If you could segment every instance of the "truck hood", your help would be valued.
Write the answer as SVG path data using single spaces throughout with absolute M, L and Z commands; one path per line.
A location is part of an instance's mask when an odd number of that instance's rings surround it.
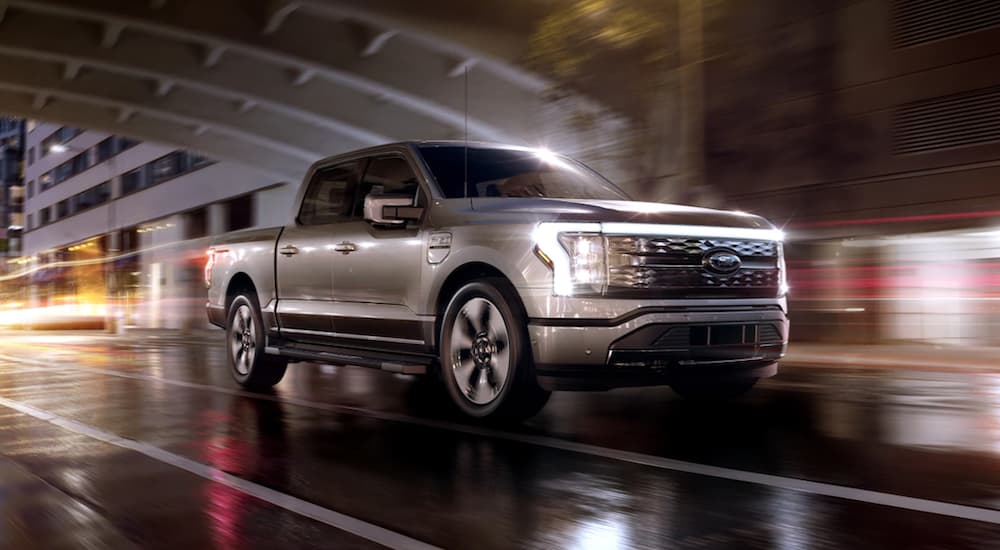
M 540 221 L 614 222 L 690 225 L 747 228 L 772 229 L 772 225 L 763 218 L 750 214 L 679 205 L 633 201 L 531 198 L 477 198 L 472 200 L 472 208 L 479 214 L 487 215 L 491 214 L 513 216 L 521 215 L 533 217 Z

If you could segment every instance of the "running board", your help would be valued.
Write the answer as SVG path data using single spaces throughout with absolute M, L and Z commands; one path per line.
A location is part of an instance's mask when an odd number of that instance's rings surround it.
M 349 366 L 357 366 L 380 369 L 388 372 L 417 375 L 426 374 L 433 358 L 417 355 L 395 354 L 380 352 L 367 352 L 363 355 L 359 355 L 356 351 L 344 348 L 326 347 L 298 344 L 293 344 L 283 347 L 265 347 L 265 353 L 302 361 Z

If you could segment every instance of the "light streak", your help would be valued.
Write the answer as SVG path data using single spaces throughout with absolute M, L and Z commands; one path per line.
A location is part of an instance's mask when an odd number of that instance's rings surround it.
M 204 254 L 204 250 L 211 238 L 204 237 L 202 238 L 160 244 L 115 255 L 109 255 L 91 259 L 57 261 L 30 267 L 23 270 L 0 276 L 0 282 L 15 280 L 27 276 L 44 269 L 93 265 L 98 265 L 123 259 L 150 252 L 173 248 L 193 248 L 199 258 Z

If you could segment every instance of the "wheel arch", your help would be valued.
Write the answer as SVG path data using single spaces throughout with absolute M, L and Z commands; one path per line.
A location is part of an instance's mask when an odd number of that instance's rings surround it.
M 225 296 L 225 307 L 228 316 L 229 308 L 232 302 L 241 291 L 245 291 L 252 292 L 257 299 L 259 305 L 259 296 L 257 288 L 252 279 L 247 273 L 241 271 L 233 275 L 227 284 Z
M 510 305 L 519 309 L 521 314 L 527 317 L 523 301 L 510 277 L 496 267 L 488 263 L 479 261 L 471 261 L 456 267 L 443 281 L 434 299 L 435 327 L 434 325 L 435 349 L 440 345 L 441 326 L 443 322 L 446 308 L 457 291 L 468 283 L 489 278 L 500 278 L 508 284 L 516 299 L 515 303 Z

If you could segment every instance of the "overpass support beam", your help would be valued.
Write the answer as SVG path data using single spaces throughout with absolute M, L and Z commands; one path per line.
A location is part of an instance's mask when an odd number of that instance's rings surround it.
M 68 81 L 75 80 L 79 75 L 83 67 L 82 63 L 70 61 L 66 63 L 63 68 L 63 79 Z
M 276 33 L 289 15 L 290 15 L 300 7 L 299 3 L 287 0 L 267 0 L 266 5 L 266 9 L 262 33 L 266 35 Z
M 105 48 L 113 48 L 119 42 L 122 32 L 124 31 L 125 25 L 119 22 L 110 21 L 103 24 L 101 40 L 101 46 Z

